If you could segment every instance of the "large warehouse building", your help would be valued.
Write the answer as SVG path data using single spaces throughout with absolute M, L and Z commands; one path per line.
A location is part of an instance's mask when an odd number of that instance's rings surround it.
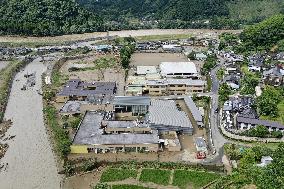
M 162 62 L 160 65 L 161 75 L 164 77 L 175 77 L 190 78 L 194 78 L 198 77 L 198 73 L 195 64 L 192 62 Z

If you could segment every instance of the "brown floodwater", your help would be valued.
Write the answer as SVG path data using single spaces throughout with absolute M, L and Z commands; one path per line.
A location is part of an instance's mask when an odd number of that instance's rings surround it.
M 0 189 L 59 189 L 61 179 L 57 172 L 56 160 L 51 148 L 51 145 L 48 138 L 44 124 L 42 108 L 43 110 L 42 97 L 36 91 L 41 88 L 41 75 L 46 70 L 46 66 L 37 59 L 28 65 L 23 71 L 18 73 L 15 78 L 12 87 L 11 93 L 5 114 L 5 118 L 12 120 L 13 124 L 6 134 L 6 136 L 16 136 L 12 140 L 6 141 L 9 145 L 9 148 L 4 157 L 0 160 L 1 164 L 6 164 L 6 170 L 0 170 Z M 36 86 L 25 91 L 21 91 L 21 88 L 26 81 L 23 74 L 36 72 Z

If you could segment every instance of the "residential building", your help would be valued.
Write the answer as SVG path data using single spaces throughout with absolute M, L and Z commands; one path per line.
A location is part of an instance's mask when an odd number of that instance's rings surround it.
M 171 44 L 167 45 L 163 45 L 162 47 L 164 51 L 176 53 L 181 53 L 182 51 L 182 46 L 180 45 L 174 44 Z
M 207 55 L 201 52 L 202 53 L 196 53 L 195 55 L 195 59 L 201 61 L 205 61 L 207 59 Z
M 284 66 L 282 65 L 277 65 L 276 67 L 272 68 L 269 70 L 263 72 L 263 76 L 262 80 L 264 84 L 268 85 L 277 86 L 275 87 L 284 85 Z
M 282 123 L 272 121 L 262 120 L 254 118 L 249 118 L 241 116 L 237 116 L 236 121 L 238 129 L 243 130 L 248 130 L 257 126 L 263 125 L 264 126 L 270 131 L 280 131 L 284 132 L 284 125 L 280 124 Z

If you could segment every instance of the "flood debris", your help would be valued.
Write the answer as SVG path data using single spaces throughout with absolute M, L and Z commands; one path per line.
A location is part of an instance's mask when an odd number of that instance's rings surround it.
M 3 121 L 0 125 L 0 139 L 4 137 L 6 132 L 7 132 L 7 130 L 11 127 L 12 123 L 12 121 L 10 120 L 6 120 L 8 121 Z
M 6 143 L 4 144 L 0 143 L 0 159 L 3 158 L 5 154 L 8 149 L 9 145 Z
M 28 79 L 27 80 L 26 82 L 21 89 L 22 90 L 26 90 L 30 87 L 31 87 L 35 86 L 36 82 L 36 72 L 32 72 L 34 73 L 27 73 L 23 76 Z

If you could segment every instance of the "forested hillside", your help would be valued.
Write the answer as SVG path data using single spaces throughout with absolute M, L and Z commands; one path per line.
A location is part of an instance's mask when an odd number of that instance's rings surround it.
M 139 27 L 149 27 L 155 25 L 155 22 L 150 22 L 150 25 L 147 26 L 148 22 L 146 21 L 158 21 L 158 24 L 154 27 L 165 28 L 202 28 L 206 27 L 219 29 L 224 28 L 234 28 L 247 24 L 251 24 L 259 22 L 275 14 L 279 14 L 284 12 L 284 0 L 77 0 L 80 4 L 93 11 L 97 12 L 107 21 L 116 21 L 116 24 L 121 25 L 121 27 L 131 27 L 135 24 L 137 28 L 137 22 L 135 19 L 143 20 L 143 24 Z M 209 19 L 212 22 L 208 22 Z
M 32 35 L 40 36 L 53 35 L 57 35 L 73 33 L 80 33 L 84 32 L 102 30 L 102 21 L 95 14 L 85 10 L 85 9 L 80 7 L 78 4 L 71 0 L 0 0 L 0 30 L 1 34 L 9 34 Z
M 31 35 L 38 36 L 57 35 L 88 32 L 99 31 L 129 29 L 154 28 L 198 28 L 231 29 L 238 29 L 246 25 L 258 22 L 276 14 L 284 13 L 284 0 L 20 0 L 0 0 L 0 34 L 11 35 Z
M 269 18 L 259 23 L 246 28 L 241 34 L 241 38 L 247 48 L 251 48 L 255 47 L 258 48 L 269 49 L 273 47 L 278 44 L 279 44 L 280 41 L 284 39 L 284 15 L 282 14 L 278 15 L 276 15 Z

